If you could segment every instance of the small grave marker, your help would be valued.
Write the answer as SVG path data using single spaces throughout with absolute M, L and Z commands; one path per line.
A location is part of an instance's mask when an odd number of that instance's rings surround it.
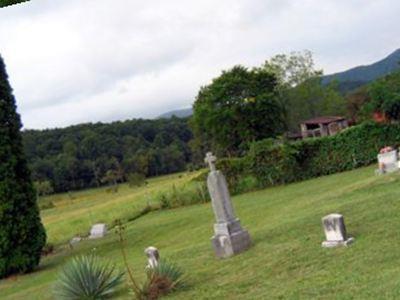
M 326 241 L 322 242 L 322 247 L 328 248 L 333 247 L 342 246 L 346 246 L 353 242 L 355 238 L 347 237 L 347 234 L 343 216 L 339 214 L 331 214 L 322 218 L 322 222 L 326 238 Z
M 91 229 L 89 239 L 92 239 L 101 238 L 105 236 L 107 232 L 107 228 L 106 224 L 102 223 L 98 223 L 100 224 L 94 224 Z
M 151 246 L 147 248 L 144 251 L 148 259 L 148 263 L 147 268 L 151 268 L 152 269 L 158 266 L 160 257 L 158 249 L 154 247 Z

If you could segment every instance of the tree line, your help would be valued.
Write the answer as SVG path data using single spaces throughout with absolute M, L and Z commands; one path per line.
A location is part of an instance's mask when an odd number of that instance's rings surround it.
M 276 55 L 258 67 L 249 68 L 239 65 L 224 71 L 209 84 L 200 88 L 193 105 L 193 116 L 189 118 L 179 118 L 148 120 L 133 120 L 108 124 L 101 123 L 77 125 L 62 129 L 38 130 L 27 130 L 23 132 L 24 146 L 35 183 L 40 194 L 45 194 L 99 186 L 107 184 L 112 185 L 125 181 L 140 182 L 141 178 L 166 174 L 203 166 L 204 153 L 211 150 L 221 157 L 244 156 L 253 142 L 269 138 L 279 143 L 288 139 L 289 133 L 299 131 L 299 123 L 307 119 L 323 115 L 343 115 L 356 122 L 370 118 L 374 112 L 381 112 L 389 119 L 398 118 L 400 110 L 398 91 L 400 73 L 395 73 L 347 94 L 343 94 L 335 81 L 324 85 L 322 81 L 322 71 L 315 68 L 311 52 L 305 51 Z
M 37 130 L 23 130 L 23 141 L 27 159 L 39 193 L 44 194 L 94 187 L 126 181 L 130 177 L 135 178 L 137 174 L 148 177 L 182 171 L 191 160 L 191 153 L 188 142 L 192 139 L 192 133 L 188 125 L 188 119 L 171 118 L 167 119 L 145 120 L 140 119 L 106 124 L 101 123 L 77 125 L 59 129 Z

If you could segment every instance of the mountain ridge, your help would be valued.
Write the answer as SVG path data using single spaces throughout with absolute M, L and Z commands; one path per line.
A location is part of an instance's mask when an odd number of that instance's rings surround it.
M 322 76 L 321 85 L 327 85 L 335 80 L 338 84 L 338 90 L 344 94 L 360 87 L 396 71 L 400 71 L 400 48 L 399 48 L 384 58 L 380 60 L 370 64 L 357 66 L 344 71 Z M 158 118 L 171 118 L 173 115 L 179 118 L 190 117 L 193 113 L 192 108 L 184 108 L 186 109 L 181 109 L 169 111 L 160 115 Z
M 186 108 L 173 110 L 166 112 L 158 116 L 157 118 L 162 118 L 160 119 L 166 118 L 170 118 L 174 116 L 180 118 L 184 118 L 189 117 L 193 114 L 193 110 L 190 106 L 190 108 Z
M 398 49 L 393 52 L 384 58 L 378 61 L 368 65 L 363 65 L 359 66 L 340 72 L 323 76 L 321 81 L 324 86 L 336 80 L 339 84 L 339 89 L 344 92 L 347 92 L 373 81 L 377 79 L 385 76 L 393 72 L 400 70 L 400 49 Z

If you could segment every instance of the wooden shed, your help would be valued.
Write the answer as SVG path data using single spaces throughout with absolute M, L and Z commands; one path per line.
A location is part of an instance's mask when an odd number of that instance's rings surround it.
M 310 137 L 324 136 L 333 135 L 346 128 L 349 126 L 346 118 L 339 116 L 322 116 L 311 119 L 307 120 L 300 124 L 301 129 L 301 133 L 303 138 Z

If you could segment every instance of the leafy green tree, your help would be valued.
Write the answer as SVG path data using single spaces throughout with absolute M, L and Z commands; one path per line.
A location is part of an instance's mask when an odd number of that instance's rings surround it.
M 129 187 L 141 186 L 142 185 L 145 183 L 145 179 L 146 179 L 145 175 L 138 173 L 132 173 L 127 175 L 127 179 Z
M 124 173 L 123 169 L 121 165 L 115 157 L 113 157 L 111 161 L 112 163 L 111 167 L 106 173 L 104 176 L 101 181 L 106 184 L 110 186 L 112 191 L 117 192 L 118 190 L 118 183 L 123 181 L 124 179 Z
M 114 192 L 118 192 L 118 181 L 120 177 L 119 176 L 118 172 L 115 170 L 108 170 L 105 175 L 102 179 L 102 182 L 110 186 L 110 190 Z
M 305 50 L 301 52 L 292 52 L 288 55 L 284 54 L 280 54 L 276 55 L 269 60 L 265 61 L 263 68 L 275 74 L 279 82 L 280 86 L 293 87 L 298 85 L 312 78 L 318 77 L 323 74 L 322 70 L 317 70 L 313 67 L 315 66 L 312 54 L 312 51 Z
M 16 106 L 15 101 L 2 58 L 0 56 L 0 278 L 15 273 L 32 271 L 39 263 L 42 249 L 46 240 L 46 234 L 40 218 L 39 211 L 36 200 L 36 193 L 30 175 L 25 158 L 20 131 L 21 127 L 20 117 L 16 111 Z
M 365 104 L 364 110 L 370 113 L 375 112 L 379 112 L 384 113 L 389 120 L 400 120 L 400 72 L 396 72 L 387 76 L 383 78 L 379 79 L 371 84 L 368 89 L 368 94 L 370 98 L 369 102 Z
M 371 118 L 371 114 L 370 113 L 366 114 L 363 108 L 370 100 L 368 93 L 367 87 L 363 86 L 351 92 L 346 95 L 347 107 L 348 114 L 351 120 L 355 122 L 366 120 Z
M 299 129 L 299 124 L 302 121 L 307 119 L 325 115 L 342 115 L 346 114 L 347 104 L 346 99 L 339 93 L 334 81 L 326 86 L 321 85 L 321 79 L 317 77 L 308 80 L 299 85 L 288 90 L 286 94 L 286 103 L 288 114 L 287 122 L 290 129 L 295 131 Z
M 49 195 L 53 193 L 54 191 L 53 187 L 52 187 L 50 182 L 46 180 L 47 181 L 37 181 L 34 183 L 35 185 L 36 190 L 38 195 L 41 196 Z
M 342 115 L 346 113 L 346 99 L 339 93 L 339 89 L 335 81 L 325 87 L 321 83 L 322 70 L 316 69 L 311 51 L 306 50 L 301 52 L 292 52 L 288 55 L 282 54 L 277 55 L 266 61 L 263 68 L 275 74 L 278 79 L 279 85 L 278 89 L 280 102 L 285 108 L 285 120 L 288 128 L 292 131 L 299 131 L 299 124 L 303 120 L 323 115 Z
M 192 125 L 195 136 L 212 147 L 213 151 L 229 155 L 238 155 L 251 141 L 269 137 L 274 137 L 284 132 L 285 128 L 284 119 L 284 111 L 277 99 L 277 77 L 269 71 L 255 68 L 250 70 L 242 66 L 236 66 L 231 69 L 223 72 L 219 77 L 214 79 L 210 85 L 201 88 L 193 107 L 194 111 Z

